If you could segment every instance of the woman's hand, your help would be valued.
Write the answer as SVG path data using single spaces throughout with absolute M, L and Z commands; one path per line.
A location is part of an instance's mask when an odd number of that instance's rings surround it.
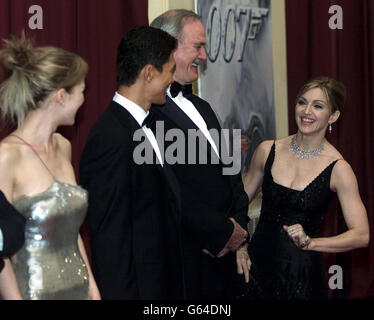
M 288 226 L 284 225 L 283 228 L 286 231 L 288 235 L 297 247 L 303 250 L 307 250 L 309 245 L 311 241 L 310 237 L 306 235 L 303 228 L 300 224 L 296 224 L 294 225 Z
M 248 254 L 247 248 L 247 244 L 246 244 L 242 246 L 236 251 L 237 273 L 241 275 L 244 273 L 245 278 L 245 282 L 248 283 L 249 281 L 249 273 L 251 266 L 251 261 Z

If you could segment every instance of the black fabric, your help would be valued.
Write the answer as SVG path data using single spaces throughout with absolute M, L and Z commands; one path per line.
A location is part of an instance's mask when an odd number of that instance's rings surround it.
M 24 234 L 24 228 L 26 220 L 8 201 L 0 189 L 0 228 L 3 234 L 3 249 L 0 253 L 0 271 L 4 265 L 2 259 L 4 257 L 10 257 L 19 250 L 22 246 L 24 242 L 25 235 Z
M 322 253 L 311 251 L 304 251 L 296 247 L 282 227 L 286 225 L 301 224 L 308 235 L 312 238 L 319 237 L 319 230 L 324 214 L 328 209 L 332 194 L 329 187 L 332 170 L 337 160 L 333 162 L 328 166 L 305 188 L 301 191 L 288 188 L 274 182 L 271 171 L 275 155 L 275 143 L 271 149 L 266 163 L 262 188 L 263 196 L 260 219 L 249 245 L 249 254 L 252 262 L 251 273 L 252 278 L 249 284 L 245 295 L 247 299 L 258 299 L 283 300 L 287 299 L 298 300 L 314 299 L 321 300 L 327 299 L 327 284 L 325 277 Z
M 152 129 L 154 126 L 156 119 L 156 115 L 151 109 L 148 114 L 144 120 L 142 124 L 142 126 L 145 126 Z
M 92 239 L 92 268 L 103 299 L 184 299 L 184 277 L 183 272 L 180 228 L 180 196 L 179 187 L 172 171 L 158 164 L 136 164 L 133 158 L 134 150 L 141 142 L 133 141 L 134 132 L 142 129 L 128 111 L 113 101 L 91 130 L 82 155 L 80 165 L 80 183 L 89 191 L 88 222 Z M 153 152 L 154 160 L 157 155 Z
M 232 217 L 245 229 L 247 229 L 248 218 L 247 214 L 248 208 L 248 198 L 244 190 L 240 173 L 232 176 L 223 174 L 224 164 L 219 161 L 215 164 L 210 163 L 214 152 L 204 137 L 197 140 L 195 153 L 198 160 L 200 152 L 207 152 L 207 163 L 188 164 L 188 156 L 193 152 L 188 146 L 188 130 L 197 128 L 193 121 L 168 97 L 164 106 L 151 106 L 158 115 L 159 120 L 164 122 L 165 133 L 172 129 L 181 129 L 185 135 L 186 163 L 174 163 L 171 167 L 177 178 L 181 187 L 182 203 L 182 227 L 184 263 L 187 295 L 187 299 L 233 299 L 236 293 L 244 283 L 244 277 L 237 275 L 235 253 L 231 252 L 222 258 L 213 258 L 202 252 L 202 249 L 208 249 L 213 255 L 217 255 L 223 248 L 229 239 L 233 231 L 233 223 L 227 218 Z M 205 101 L 192 94 L 188 98 L 194 105 L 205 121 L 209 129 L 221 129 L 218 121 L 210 105 Z M 174 142 L 165 141 L 165 149 Z M 219 142 L 217 146 L 220 151 Z M 205 148 L 203 143 L 207 143 Z
M 181 93 L 185 96 L 191 95 L 193 91 L 192 90 L 192 84 L 182 85 L 181 84 L 177 82 L 173 82 L 170 87 L 170 93 L 173 98 L 177 96 L 181 90 L 183 92 Z

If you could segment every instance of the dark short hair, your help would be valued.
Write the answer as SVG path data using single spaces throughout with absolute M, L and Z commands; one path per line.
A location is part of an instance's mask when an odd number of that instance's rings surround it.
M 162 72 L 162 67 L 167 61 L 168 63 L 171 54 L 177 47 L 177 40 L 164 31 L 152 27 L 140 26 L 141 27 L 136 27 L 127 32 L 119 44 L 117 52 L 117 81 L 119 85 L 123 85 L 130 86 L 134 84 L 144 66 L 151 63 L 158 71 Z

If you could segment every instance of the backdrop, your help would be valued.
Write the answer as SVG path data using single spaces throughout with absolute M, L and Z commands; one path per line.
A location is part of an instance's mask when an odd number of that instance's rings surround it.
M 89 132 L 93 124 L 107 107 L 116 89 L 116 51 L 120 40 L 129 29 L 136 25 L 148 25 L 148 0 L 142 0 L 58 0 L 54 1 L 48 0 L 0 0 L 0 39 L 7 38 L 11 35 L 20 35 L 21 30 L 34 39 L 36 45 L 51 45 L 75 52 L 82 56 L 89 63 L 89 72 L 86 80 L 85 103 L 78 112 L 75 126 L 60 128 L 60 132 L 72 142 L 73 165 L 78 179 L 79 159 Z M 42 10 L 43 29 L 29 29 L 36 22 L 32 19 L 36 12 L 29 13 L 29 9 L 34 5 L 38 5 Z M 88 229 L 85 224 L 82 229 L 82 235 L 90 256 Z M 0 133 L 0 139 L 7 135 L 7 130 L 3 128 Z M 0 81 L 4 79 L 4 71 L 2 69 Z
M 374 173 L 373 169 L 374 159 L 373 137 L 374 133 L 374 107 L 374 85 L 373 81 L 374 71 L 374 34 L 373 21 L 369 18 L 374 16 L 374 0 L 286 0 L 286 20 L 288 79 L 289 113 L 289 125 L 290 133 L 296 133 L 294 117 L 295 98 L 298 91 L 305 82 L 315 76 L 323 75 L 333 77 L 346 85 L 348 98 L 346 105 L 337 124 L 333 126 L 333 133 L 328 135 L 328 140 L 333 143 L 351 165 L 358 179 L 361 195 L 368 212 L 371 229 L 371 239 L 373 239 L 374 195 Z M 331 295 L 337 297 L 361 298 L 374 297 L 374 266 L 373 241 L 371 240 L 368 248 L 337 255 L 326 255 L 326 266 L 337 264 L 343 267 L 345 280 L 343 290 L 334 290 Z M 345 230 L 342 214 L 336 207 L 336 202 L 325 220 L 323 231 L 325 235 L 332 235 Z M 329 8 L 333 5 L 340 5 L 343 11 L 343 29 L 329 29 L 329 21 L 333 14 L 329 14 Z
M 207 60 L 204 64 L 200 75 L 199 88 L 199 95 L 213 106 L 223 128 L 236 129 L 241 129 L 242 149 L 242 174 L 247 172 L 254 151 L 261 141 L 275 138 L 275 122 L 273 78 L 272 35 L 271 28 L 272 14 L 269 0 L 196 0 L 198 14 L 201 15 L 206 31 L 206 42 Z

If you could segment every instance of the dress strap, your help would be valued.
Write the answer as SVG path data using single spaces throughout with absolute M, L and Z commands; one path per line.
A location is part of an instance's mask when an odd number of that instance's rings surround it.
M 345 160 L 341 158 L 340 158 L 338 159 L 337 159 L 333 161 L 327 166 L 323 172 L 321 172 L 321 174 L 326 171 L 327 171 L 328 179 L 329 182 L 331 179 L 331 175 L 334 167 L 336 163 L 340 160 Z
M 269 170 L 271 170 L 274 160 L 275 154 L 275 139 L 273 143 L 273 144 L 269 153 L 268 157 L 266 161 L 264 170 L 265 172 L 269 172 Z
M 30 144 L 22 138 L 15 134 L 11 134 L 8 136 L 13 136 L 17 138 L 23 142 L 25 144 L 31 148 L 31 149 L 34 153 L 39 159 L 44 166 L 55 181 L 57 180 L 51 171 L 45 163 L 41 158 L 37 152 L 31 144 Z
M 338 158 L 340 159 L 337 159 L 331 162 L 325 169 L 325 170 L 329 170 L 330 172 L 330 176 L 331 174 L 331 173 L 336 163 L 340 160 L 345 160 L 342 158 Z

